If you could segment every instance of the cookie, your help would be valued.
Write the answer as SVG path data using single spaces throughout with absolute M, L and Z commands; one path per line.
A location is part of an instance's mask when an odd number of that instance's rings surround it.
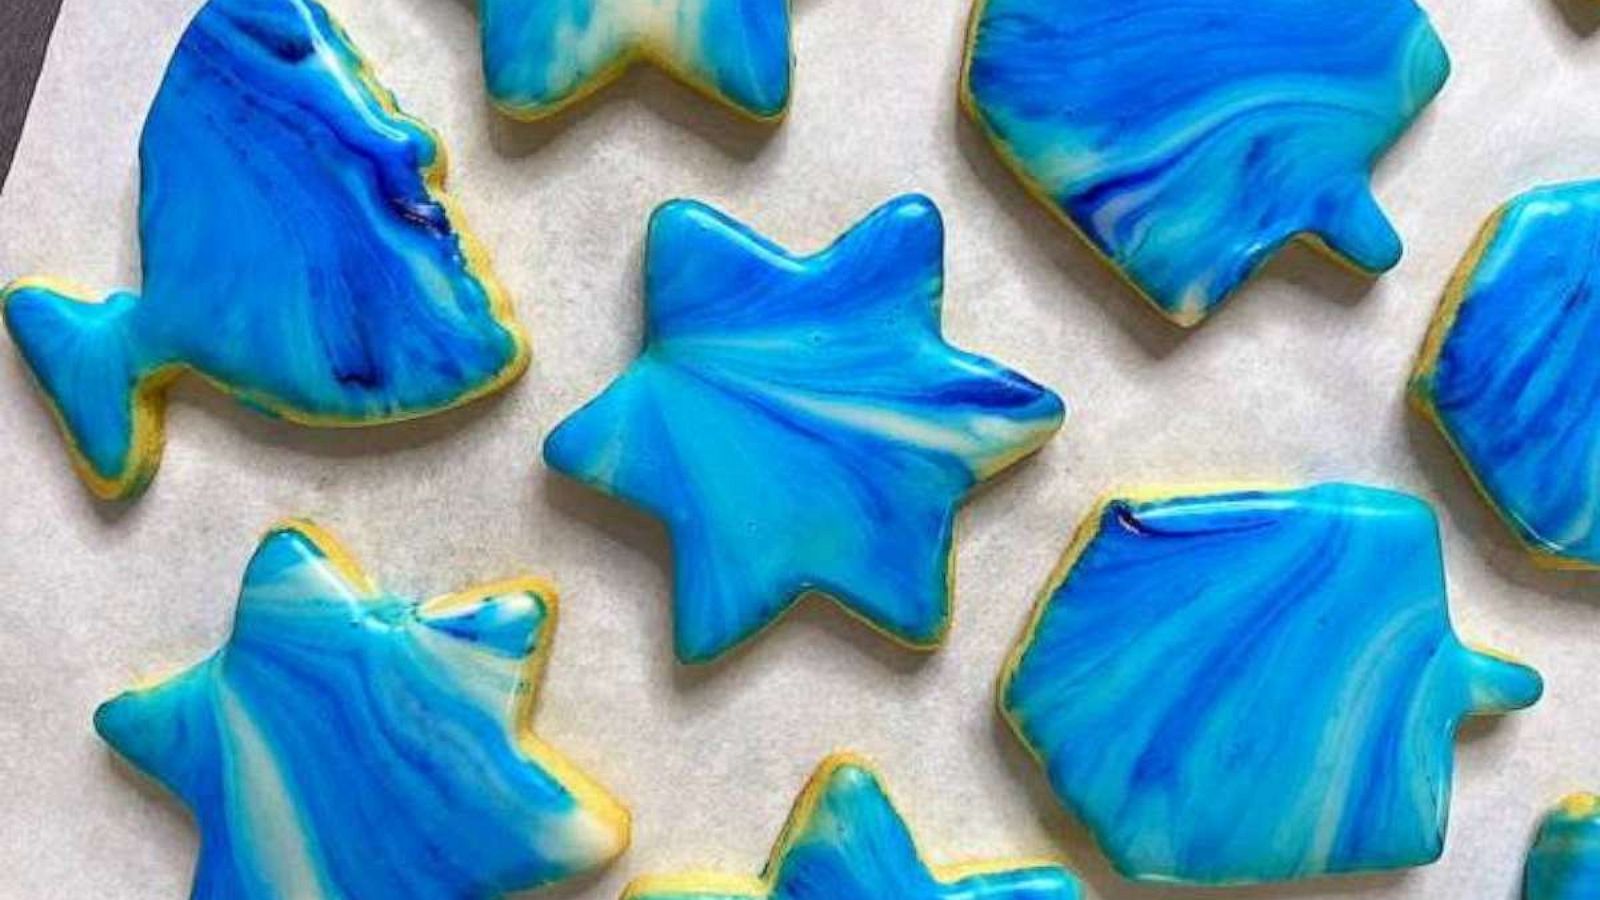
M 1541 563 L 1568 568 L 1600 568 L 1600 366 L 1600 302 L 1593 296 L 1600 279 L 1600 181 L 1540 188 L 1514 199 L 1491 218 L 1449 285 L 1422 352 L 1410 387 L 1414 406 L 1437 424 L 1486 498 Z
M 610 83 L 637 60 L 649 60 L 702 93 L 759 120 L 777 120 L 785 114 L 790 100 L 792 60 L 789 0 L 483 0 L 479 3 L 486 82 L 495 105 L 513 118 L 533 120 L 553 115 Z
M 174 377 L 190 371 L 267 414 L 311 425 L 345 426 L 397 421 L 443 410 L 499 388 L 524 371 L 529 354 L 503 294 L 443 193 L 445 152 L 428 128 L 401 113 L 362 62 L 351 42 L 314 0 L 209 0 L 182 36 L 146 121 L 141 144 L 142 296 L 120 292 L 97 304 L 48 280 L 24 279 L 0 292 L 11 337 L 49 400 L 70 443 L 78 471 L 97 494 L 110 499 L 137 494 L 153 475 L 162 453 L 165 388 Z
M 1239 884 L 1419 865 L 1435 860 L 1442 851 L 1452 768 L 1451 739 L 1465 716 L 1518 710 L 1538 701 L 1543 682 L 1532 668 L 1462 645 L 1450 626 L 1437 524 L 1430 507 L 1407 494 L 1336 484 L 1299 489 L 1249 489 L 1190 495 L 1151 494 L 1107 501 L 1085 522 L 1047 589 L 1001 680 L 1001 713 L 1041 764 L 1058 798 L 1090 829 L 1118 872 L 1132 879 L 1207 884 Z
M 1545 817 L 1528 857 L 1525 871 L 1523 900 L 1592 900 L 1600 895 L 1600 795 L 1578 794 L 1566 798 Z
M 123 757 L 178 796 L 192 811 L 201 837 L 193 896 L 234 900 L 427 897 L 488 898 L 561 880 L 604 864 L 625 849 L 630 824 L 625 810 L 530 732 L 538 680 L 549 650 L 556 609 L 553 590 L 534 580 L 509 581 L 420 603 L 380 591 L 324 532 L 302 522 L 270 531 L 248 565 L 231 638 L 221 650 L 194 668 L 156 684 L 138 687 L 104 704 L 94 716 L 97 730 Z
M 1041 863 L 998 864 L 991 863 L 932 869 L 923 861 L 906 826 L 869 763 L 844 753 L 825 760 L 798 800 L 762 877 L 746 878 L 709 874 L 641 878 L 628 887 L 624 900 L 849 900 L 1078 900 L 1082 896 L 1077 881 L 1060 866 Z
M 645 268 L 646 346 L 625 373 L 549 435 L 543 452 L 549 466 L 606 493 L 631 501 L 667 522 L 675 558 L 676 650 L 685 662 L 708 662 L 768 626 L 808 591 L 825 594 L 880 630 L 914 647 L 930 647 L 942 641 L 950 618 L 950 557 L 957 510 L 971 488 L 1042 445 L 1061 425 L 1064 406 L 1052 392 L 995 363 L 950 347 L 940 333 L 944 224 L 930 199 L 907 195 L 880 208 L 828 249 L 810 257 L 795 256 L 710 207 L 684 200 L 659 207 L 649 225 Z
M 1267 0 L 1242 4 L 1213 0 L 976 0 L 962 86 L 963 104 L 1028 190 L 1071 225 L 1163 315 L 1182 326 L 1195 326 L 1287 243 L 1302 236 L 1365 272 L 1389 270 L 1401 257 L 1401 241 L 1374 200 L 1368 180 L 1375 162 L 1442 87 L 1450 70 L 1447 55 L 1425 14 L 1409 0 L 1376 0 L 1354 4 L 1325 0 Z

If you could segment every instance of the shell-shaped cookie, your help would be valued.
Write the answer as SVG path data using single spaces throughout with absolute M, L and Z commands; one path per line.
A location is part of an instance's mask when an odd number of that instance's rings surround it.
M 1058 797 L 1088 826 L 1119 872 L 1135 879 L 1230 884 L 1419 865 L 1436 859 L 1443 845 L 1452 767 L 1451 739 L 1463 716 L 1522 708 L 1538 700 L 1543 684 L 1533 669 L 1462 645 L 1450 626 L 1436 519 L 1426 504 L 1407 495 L 1351 485 L 1140 497 L 1107 501 L 1087 521 L 1051 583 L 1003 678 L 1000 699 L 1004 715 L 1038 759 Z
M 1413 0 L 1251 0 L 976 0 L 963 88 L 964 102 L 1006 162 L 1036 196 L 1075 227 L 1160 312 L 1180 325 L 1196 325 L 1287 242 L 1304 235 L 1365 272 L 1385 271 L 1400 259 L 1401 243 L 1371 194 L 1372 166 L 1444 84 L 1450 64 L 1437 36 Z
M 1539 561 L 1558 567 L 1600 568 L 1600 327 L 1600 181 L 1543 187 L 1518 197 L 1492 217 L 1450 284 L 1421 356 L 1411 389 L 1417 407 L 1437 423 L 1486 497 Z

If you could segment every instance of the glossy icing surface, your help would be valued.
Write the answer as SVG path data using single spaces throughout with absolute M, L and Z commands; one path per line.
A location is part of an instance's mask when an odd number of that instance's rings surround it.
M 606 84 L 638 57 L 651 60 L 699 90 L 762 120 L 780 117 L 788 106 L 792 70 L 789 0 L 483 0 L 479 3 L 487 84 L 495 103 L 514 117 L 539 118 L 554 113 Z
M 1424 864 L 1438 857 L 1444 838 L 1452 769 L 1451 739 L 1463 716 L 1522 708 L 1538 700 L 1543 682 L 1532 669 L 1462 645 L 1450 626 L 1436 519 L 1426 504 L 1407 495 L 1349 485 L 1110 500 L 1086 522 L 1047 591 L 1001 682 L 1002 712 L 1042 765 L 1058 797 L 1088 826 L 1117 869 L 1130 878 L 1216 884 L 1255 882 Z
M 873 900 L 1080 900 L 1078 881 L 1057 865 L 991 863 L 932 870 L 922 860 L 907 827 L 869 764 L 847 755 L 837 755 L 825 761 L 802 794 L 761 879 L 751 879 L 707 874 L 642 878 L 629 887 L 623 900 Z
M 555 611 L 553 593 L 536 581 L 509 582 L 420 604 L 377 590 L 326 536 L 306 525 L 288 525 L 267 535 L 245 574 L 234 630 L 227 644 L 207 661 L 159 684 L 134 689 L 104 704 L 94 716 L 97 730 L 121 755 L 175 793 L 193 811 L 202 839 L 193 897 L 235 900 L 262 898 L 488 898 L 562 879 L 602 864 L 621 852 L 627 841 L 628 814 L 532 735 L 529 727 L 537 677 L 548 652 Z
M 1600 795 L 1580 794 L 1568 797 L 1544 819 L 1527 860 L 1523 900 L 1591 900 L 1600 896 Z
M 557 427 L 544 447 L 550 466 L 665 519 L 675 548 L 676 650 L 685 661 L 708 661 L 772 622 L 807 590 L 825 593 L 885 632 L 918 647 L 940 642 L 950 617 L 949 559 L 957 508 L 971 487 L 1047 441 L 1063 420 L 1059 398 L 1015 372 L 947 345 L 939 329 L 944 225 L 928 199 L 909 195 L 886 204 L 820 255 L 796 257 L 707 206 L 681 200 L 660 207 L 650 223 L 646 265 L 647 340 L 639 358 L 603 393 Z
M 1268 0 L 1260 2 L 1153 0 L 977 0 L 964 85 L 965 104 L 1028 188 L 1067 220 L 1164 315 L 1184 326 L 1199 322 L 1292 238 L 1306 234 L 1364 271 L 1385 271 L 1399 260 L 1402 244 L 1370 193 L 1371 167 L 1447 80 L 1450 62 L 1423 12 L 1409 0 L 1378 0 L 1354 4 L 1317 0 Z
M 6 288 L 3 311 L 13 339 L 48 396 L 73 444 L 81 474 L 105 497 L 135 493 L 152 475 L 160 455 L 163 387 L 178 372 L 192 369 L 251 405 L 286 418 L 316 424 L 365 424 L 413 417 L 454 405 L 500 386 L 526 367 L 527 351 L 470 238 L 454 227 L 442 185 L 444 152 L 427 128 L 400 113 L 363 66 L 352 45 L 315 0 L 209 0 L 182 37 L 145 125 L 141 147 L 142 297 L 120 292 L 102 303 L 83 302 L 45 281 L 23 280 Z
M 1600 181 L 1540 188 L 1514 200 L 1490 221 L 1449 288 L 1413 380 L 1413 399 L 1441 428 L 1484 493 L 1526 545 L 1547 562 L 1564 566 L 1600 567 L 1600 364 L 1600 302 L 1594 295 L 1600 283 Z

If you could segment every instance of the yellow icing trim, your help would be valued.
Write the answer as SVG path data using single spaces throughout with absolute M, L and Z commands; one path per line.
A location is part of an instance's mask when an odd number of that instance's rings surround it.
M 1209 310 L 1169 310 L 1163 307 L 1117 263 L 1111 259 L 1038 183 L 983 116 L 971 88 L 971 70 L 980 24 L 989 0 L 976 0 L 969 16 L 959 87 L 959 104 L 984 136 L 1004 166 L 1032 198 L 1069 229 L 1096 258 L 1136 294 L 1162 320 L 1185 329 L 1195 328 L 1229 300 L 1257 280 L 1268 262 L 1290 244 L 1298 243 L 1337 263 L 1345 270 L 1370 278 L 1378 278 L 1384 271 L 1367 269 L 1331 247 L 1316 233 L 1308 231 L 1294 233 L 1269 246 L 1261 265 L 1251 271 L 1227 297 Z M 1369 165 L 1366 170 L 1369 178 L 1369 189 L 1374 166 Z
M 1464 642 L 1465 646 L 1472 651 L 1489 658 L 1524 668 L 1530 668 L 1529 664 L 1518 657 L 1506 651 L 1471 642 Z
M 603 787 L 536 735 L 533 724 L 544 676 L 553 649 L 555 628 L 559 617 L 559 597 L 553 586 L 537 578 L 521 578 L 474 589 L 466 594 L 448 595 L 440 600 L 440 608 L 446 608 L 462 596 L 469 600 L 488 595 L 498 595 L 520 591 L 535 597 L 544 607 L 546 618 L 534 653 L 529 656 L 521 673 L 517 707 L 513 717 L 513 737 L 523 753 L 553 775 L 585 810 L 605 823 L 606 828 L 615 836 L 615 844 L 608 849 L 608 861 L 625 853 L 632 840 L 632 814 Z
M 760 877 L 753 878 L 706 872 L 692 872 L 666 876 L 643 876 L 627 885 L 621 900 L 642 900 L 650 895 L 679 893 L 698 894 L 720 894 L 754 898 L 768 897 L 776 888 L 780 868 L 825 795 L 829 783 L 840 768 L 862 769 L 875 779 L 897 818 L 904 818 L 877 768 L 864 757 L 849 751 L 836 751 L 825 758 L 812 775 L 794 805 Z M 928 866 L 913 834 L 912 843 L 918 858 L 939 883 L 947 885 L 971 876 L 1009 870 L 1061 864 L 1052 860 L 1035 859 L 982 861 L 940 866 Z
M 1600 796 L 1592 793 L 1576 793 L 1563 798 L 1557 808 L 1562 815 L 1576 819 L 1600 816 Z
M 1447 284 L 1442 300 L 1431 321 L 1411 374 L 1407 394 L 1409 404 L 1415 412 L 1431 423 L 1449 447 L 1477 493 L 1511 532 L 1518 544 L 1526 550 L 1535 565 L 1547 569 L 1573 571 L 1600 571 L 1600 565 L 1557 555 L 1529 541 L 1510 512 L 1499 504 L 1488 489 L 1481 475 L 1443 420 L 1434 401 L 1432 385 L 1441 354 L 1463 306 L 1474 275 L 1497 237 L 1510 207 L 1503 205 L 1494 212 L 1479 230 L 1464 258 L 1458 265 Z
M 573 108 L 617 82 L 626 72 L 639 63 L 648 63 L 701 96 L 732 111 L 746 121 L 766 125 L 776 125 L 785 119 L 792 105 L 796 56 L 793 46 L 793 27 L 792 2 L 786 2 L 786 13 L 790 21 L 790 45 L 789 50 L 790 88 L 781 107 L 769 115 L 758 114 L 734 102 L 707 81 L 684 70 L 670 54 L 652 47 L 648 41 L 636 42 L 588 79 L 576 90 L 554 103 L 533 108 L 521 107 L 491 97 L 491 104 L 503 115 L 520 123 L 537 123 L 551 119 Z

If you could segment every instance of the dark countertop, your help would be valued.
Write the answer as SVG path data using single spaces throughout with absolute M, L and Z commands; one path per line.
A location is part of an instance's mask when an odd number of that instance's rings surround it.
M 3 187 L 24 123 L 51 33 L 59 11 L 61 0 L 3 0 L 8 9 L 0 17 L 0 96 L 0 191 Z

